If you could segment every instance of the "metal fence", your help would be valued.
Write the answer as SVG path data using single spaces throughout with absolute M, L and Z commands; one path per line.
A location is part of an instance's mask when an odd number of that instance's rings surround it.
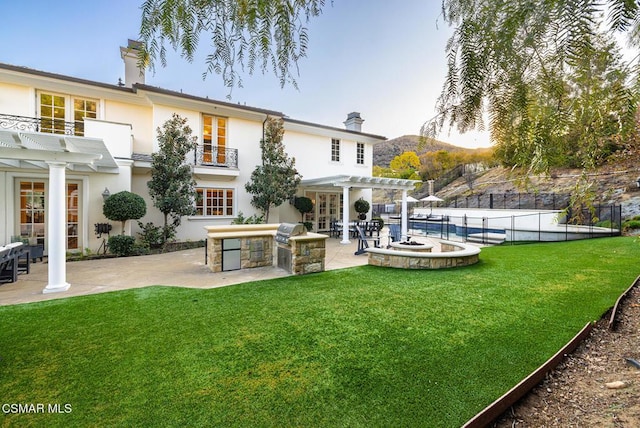
M 458 216 L 441 216 L 409 217 L 409 236 L 429 236 L 448 240 L 464 242 L 475 242 L 485 244 L 498 244 L 504 242 L 511 244 L 534 242 L 551 242 L 612 236 L 618 236 L 621 232 L 621 205 L 606 205 L 583 210 L 579 213 L 572 213 L 574 216 L 561 213 L 556 225 L 550 226 L 549 219 L 557 214 L 547 212 L 507 215 L 500 217 L 476 217 L 468 215 Z M 568 223 L 566 218 L 576 218 L 575 214 L 580 218 L 579 224 Z M 390 216 L 387 221 L 391 223 L 399 222 L 398 216 Z
M 507 193 L 491 193 L 468 196 L 457 196 L 445 199 L 440 205 L 455 208 L 472 208 L 495 209 L 540 209 L 561 210 L 567 208 L 570 202 L 571 194 L 547 193 L 520 193 L 511 192 Z
M 491 193 L 468 196 L 457 196 L 450 198 L 445 198 L 443 202 L 438 203 L 438 207 L 461 208 L 496 209 L 507 209 L 562 210 L 567 209 L 570 203 L 570 194 L 552 193 L 519 193 L 512 192 L 508 193 Z M 385 204 L 373 204 L 373 212 L 377 214 L 391 214 L 400 212 L 400 203 L 387 203 Z M 429 207 L 429 202 L 417 202 L 409 205 L 412 207 Z

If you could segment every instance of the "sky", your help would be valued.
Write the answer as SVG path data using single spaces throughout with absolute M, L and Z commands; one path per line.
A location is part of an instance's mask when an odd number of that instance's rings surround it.
M 434 116 L 437 99 L 441 91 L 446 71 L 445 44 L 453 30 L 441 21 L 439 0 L 333 0 L 327 0 L 323 13 L 309 22 L 309 43 L 306 57 L 299 60 L 298 90 L 289 84 L 281 89 L 279 81 L 272 73 L 263 74 L 258 70 L 253 75 L 243 74 L 243 87 L 231 90 L 224 85 L 220 76 L 212 74 L 203 79 L 208 44 L 205 36 L 196 57 L 191 63 L 172 53 L 165 68 L 158 64 L 154 72 L 146 71 L 146 84 L 199 96 L 282 112 L 291 118 L 341 128 L 349 112 L 358 111 L 364 120 L 361 131 L 391 138 L 418 133 L 423 123 Z M 29 0 L 15 1 L 2 0 L 3 23 L 0 27 L 0 62 L 95 81 L 114 84 L 125 77 L 119 49 L 130 39 L 138 39 L 142 0 L 62 0 Z M 489 147 L 488 132 L 459 133 L 445 129 L 437 139 L 467 148 Z

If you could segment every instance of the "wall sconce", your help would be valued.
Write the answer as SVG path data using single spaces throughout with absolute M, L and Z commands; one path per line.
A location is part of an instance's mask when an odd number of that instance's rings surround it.
M 106 186 L 105 189 L 102 193 L 103 201 L 105 201 L 109 198 L 110 194 L 110 192 L 108 188 Z

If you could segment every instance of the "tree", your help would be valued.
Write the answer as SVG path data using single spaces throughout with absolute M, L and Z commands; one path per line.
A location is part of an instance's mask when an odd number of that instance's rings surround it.
M 133 219 L 141 219 L 146 213 L 146 203 L 142 197 L 136 194 L 126 191 L 122 191 L 109 196 L 104 202 L 103 207 L 103 213 L 107 219 L 121 222 L 121 234 L 125 235 L 125 229 L 126 221 Z
M 212 51 L 206 58 L 206 70 L 202 77 L 214 72 L 221 75 L 226 87 L 243 86 L 237 67 L 244 71 L 246 65 L 251 75 L 257 67 L 264 73 L 271 68 L 283 87 L 287 81 L 296 86 L 295 77 L 291 70 L 296 70 L 299 59 L 305 56 L 308 44 L 308 33 L 305 25 L 311 18 L 320 15 L 325 0 L 215 0 L 195 2 L 191 0 L 145 0 L 142 5 L 142 19 L 140 33 L 142 43 L 141 64 L 152 68 L 158 58 L 162 65 L 166 65 L 166 43 L 188 60 L 192 61 L 202 35 L 209 37 Z
M 300 212 L 301 216 L 301 222 L 304 222 L 304 214 L 308 213 L 313 211 L 313 202 L 310 198 L 302 196 L 303 197 L 296 197 L 294 201 L 294 207 Z
M 181 223 L 182 216 L 195 214 L 195 201 L 197 197 L 196 183 L 192 176 L 191 167 L 185 163 L 187 153 L 195 149 L 196 143 L 196 138 L 191 136 L 192 130 L 187 124 L 187 120 L 174 113 L 172 118 L 166 121 L 157 131 L 157 137 L 159 144 L 159 150 L 152 155 L 151 180 L 147 182 L 148 189 L 155 206 L 162 212 L 164 217 L 163 230 L 163 244 L 174 235 L 177 228 Z
M 267 224 L 269 220 L 269 212 L 272 206 L 277 206 L 294 197 L 301 178 L 295 167 L 295 159 L 287 157 L 282 141 L 284 132 L 282 119 L 268 118 L 265 124 L 265 137 L 259 142 L 262 154 L 262 164 L 257 166 L 251 175 L 250 181 L 246 183 L 245 188 L 248 193 L 253 194 L 251 204 L 263 212 Z
M 462 132 L 484 126 L 484 114 L 488 115 L 492 139 L 497 143 L 497 154 L 508 164 L 526 166 L 534 170 L 546 170 L 555 163 L 571 160 L 586 167 L 597 162 L 612 147 L 608 142 L 623 141 L 634 133 L 638 91 L 630 85 L 629 75 L 611 39 L 611 31 L 629 31 L 632 41 L 638 46 L 640 17 L 637 2 L 621 0 L 522 0 L 512 1 L 476 0 L 443 0 L 444 21 L 455 27 L 447 46 L 448 74 L 437 106 L 438 116 L 423 126 L 423 134 L 432 135 L 447 125 L 458 128 Z M 608 8 L 609 33 L 602 30 L 602 16 Z M 570 159 L 562 159 L 569 144 L 577 148 Z
M 429 151 L 420 156 L 421 166 L 420 173 L 426 180 L 433 179 L 437 179 L 444 173 L 457 165 L 457 160 L 454 156 L 454 154 L 446 150 L 442 149 L 437 151 Z
M 424 124 L 422 133 L 433 137 L 447 124 L 463 132 L 476 128 L 483 129 L 486 113 L 493 140 L 499 145 L 497 153 L 507 161 L 542 171 L 558 159 L 558 144 L 569 134 L 577 137 L 582 154 L 615 141 L 618 147 L 631 134 L 639 91 L 626 84 L 608 82 L 608 89 L 614 96 L 613 110 L 596 107 L 612 118 L 608 125 L 584 132 L 579 129 L 585 123 L 571 107 L 580 97 L 580 93 L 569 90 L 571 75 L 588 75 L 587 63 L 580 60 L 597 58 L 603 51 L 597 47 L 597 38 L 624 31 L 634 46 L 640 46 L 640 7 L 636 0 L 442 0 L 442 15 L 445 22 L 455 28 L 447 46 L 448 74 L 437 106 L 438 116 Z M 166 42 L 191 62 L 202 34 L 210 35 L 213 52 L 206 58 L 207 70 L 204 75 L 214 72 L 221 74 L 228 87 L 242 84 L 236 67 L 253 72 L 257 66 L 265 73 L 270 67 L 283 84 L 296 81 L 291 71 L 306 53 L 308 34 L 304 24 L 321 13 L 325 0 L 213 0 L 202 2 L 187 0 L 146 0 L 142 7 L 141 37 L 143 44 L 140 63 L 152 67 L 156 59 L 166 64 Z M 608 73 L 624 72 L 624 66 L 610 63 Z M 593 156 L 578 159 L 590 163 Z M 590 141 L 582 141 L 587 134 Z

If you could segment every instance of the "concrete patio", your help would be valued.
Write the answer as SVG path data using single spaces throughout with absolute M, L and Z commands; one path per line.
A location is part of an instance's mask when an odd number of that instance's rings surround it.
M 156 285 L 160 285 L 199 288 L 215 288 L 240 283 L 289 276 L 285 270 L 275 267 L 269 267 L 214 273 L 205 264 L 205 248 L 198 248 L 163 254 L 121 258 L 113 258 L 70 262 L 66 263 L 66 278 L 71 287 L 65 292 L 46 294 L 41 293 L 48 283 L 48 270 L 46 261 L 32 264 L 30 273 L 19 275 L 17 282 L 0 285 L 0 305 L 7 305 L 34 302 Z M 367 255 L 353 255 L 357 248 L 357 239 L 352 239 L 351 244 L 340 244 L 340 239 L 330 238 L 326 240 L 325 270 L 332 270 L 367 264 Z M 382 245 L 386 244 L 386 237 L 381 237 Z

